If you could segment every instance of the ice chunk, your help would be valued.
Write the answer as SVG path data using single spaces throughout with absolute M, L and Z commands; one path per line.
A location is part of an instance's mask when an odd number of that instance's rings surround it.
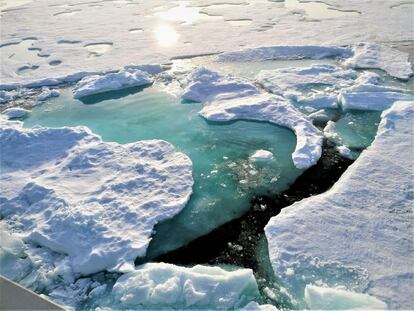
M 141 86 L 151 84 L 153 80 L 148 73 L 138 69 L 124 69 L 120 71 L 115 73 L 110 73 L 103 75 L 94 75 L 85 77 L 77 83 L 73 91 L 74 95 L 74 98 L 79 98 L 95 94 L 127 88 Z
M 232 76 L 224 77 L 215 72 L 205 68 L 198 68 L 191 73 L 184 81 L 184 91 L 181 97 L 185 100 L 200 102 L 205 102 L 213 100 L 219 93 L 221 97 L 232 98 L 246 96 L 257 93 L 258 91 L 254 85 L 240 80 Z
M 304 96 L 304 93 L 312 91 L 317 88 L 322 88 L 330 87 L 336 89 L 352 85 L 357 77 L 356 71 L 350 70 L 345 70 L 339 67 L 331 65 L 314 65 L 307 68 L 286 68 L 271 70 L 262 70 L 256 77 L 256 81 L 268 91 L 289 98 L 296 98 L 296 96 Z
M 374 43 L 359 43 L 353 47 L 354 56 L 348 59 L 343 63 L 350 68 L 371 69 L 380 69 L 397 78 L 406 80 L 413 74 L 408 53 L 403 52 L 392 48 Z
M 273 159 L 273 153 L 269 151 L 265 150 L 257 150 L 255 153 L 250 156 L 250 160 L 255 161 L 268 161 Z
M 337 108 L 338 106 L 338 102 L 337 95 L 333 94 L 334 95 L 316 94 L 312 94 L 311 96 L 307 97 L 300 97 L 297 99 L 297 103 L 301 106 L 307 107 L 311 107 L 316 109 L 333 108 Z
M 9 108 L 3 111 L 2 114 L 8 118 L 8 119 L 23 118 L 27 116 L 30 112 L 30 110 L 14 107 L 16 108 Z
M 313 165 L 317 162 L 321 155 L 322 136 L 319 130 L 302 114 L 294 108 L 292 104 L 279 96 L 268 94 L 258 94 L 239 98 L 216 100 L 205 105 L 199 113 L 206 119 L 214 121 L 227 121 L 241 119 L 250 120 L 265 121 L 292 129 L 295 133 L 297 137 L 297 141 L 296 148 L 292 156 L 293 161 L 296 167 L 302 169 L 307 168 Z
M 265 305 L 260 305 L 256 302 L 252 302 L 254 301 L 251 302 L 241 309 L 239 310 L 252 311 L 278 311 L 278 310 L 275 306 L 267 304 Z
M 8 102 L 12 100 L 13 98 L 13 97 L 10 92 L 8 92 L 4 90 L 0 90 L 0 104 L 3 104 Z
M 147 308 L 154 309 L 173 306 L 180 309 L 186 308 L 192 308 L 228 309 L 238 307 L 260 295 L 251 269 L 242 269 L 231 271 L 226 271 L 221 268 L 197 265 L 191 268 L 182 267 L 164 263 L 147 263 L 120 277 L 115 284 L 112 291 L 116 302 L 123 308 Z
M 406 94 L 399 92 L 390 92 L 392 91 L 385 92 L 377 91 L 369 92 L 365 92 L 347 92 L 341 93 L 339 97 L 341 105 L 343 110 L 361 110 L 382 111 L 392 106 L 394 102 L 399 101 L 403 101 L 414 100 L 414 95 Z
M 414 166 L 411 160 L 414 140 L 412 126 L 414 119 L 414 102 L 396 102 L 391 108 L 383 112 L 377 135 L 374 141 L 347 170 L 336 184 L 327 192 L 295 203 L 270 220 L 265 230 L 269 245 L 269 253 L 275 273 L 291 288 L 295 298 L 301 299 L 306 284 L 322 282 L 331 287 L 342 285 L 351 290 L 369 294 L 385 302 L 390 309 L 412 309 L 412 300 L 411 289 L 414 285 L 414 262 L 412 243 L 412 211 Z M 293 276 L 287 273 L 290 267 L 296 272 Z
M 40 101 L 44 101 L 52 97 L 58 97 L 60 94 L 59 90 L 55 89 L 52 89 L 52 90 L 47 87 L 43 87 L 42 90 L 42 92 L 38 95 L 37 100 Z
M 305 289 L 305 300 L 311 310 L 383 310 L 387 309 L 387 305 L 380 300 L 370 295 L 353 292 L 342 288 L 328 288 L 311 285 L 307 285 Z
M 177 214 L 186 204 L 192 191 L 192 165 L 190 159 L 182 153 L 176 152 L 171 144 L 158 140 L 141 141 L 124 145 L 104 142 L 85 127 L 67 128 L 42 128 L 24 129 L 17 125 L 3 123 L 0 129 L 0 147 L 2 151 L 0 162 L 1 173 L 0 183 L 2 191 L 0 200 L 1 216 L 7 220 L 12 219 L 29 241 L 49 248 L 60 253 L 68 254 L 74 271 L 83 274 L 89 274 L 107 269 L 123 270 L 133 265 L 134 258 L 144 256 L 155 224 Z
M 305 45 L 303 46 L 282 46 L 264 47 L 247 49 L 239 51 L 222 53 L 218 56 L 218 60 L 228 62 L 245 61 L 281 60 L 313 59 L 334 58 L 344 58 L 352 55 L 352 50 L 349 48 L 330 46 L 319 46 Z

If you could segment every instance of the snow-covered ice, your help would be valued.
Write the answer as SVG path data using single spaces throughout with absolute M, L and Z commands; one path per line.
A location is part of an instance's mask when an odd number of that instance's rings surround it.
M 238 51 L 221 53 L 218 57 L 218 61 L 231 62 L 255 61 L 276 60 L 285 60 L 308 59 L 338 58 L 346 58 L 353 55 L 352 50 L 348 48 L 332 46 L 318 46 L 307 45 L 303 46 L 282 46 L 262 47 L 242 50 Z
M 73 270 L 79 273 L 88 274 L 104 270 L 124 270 L 132 266 L 136 257 L 144 256 L 155 224 L 177 214 L 186 204 L 192 191 L 192 164 L 189 158 L 183 154 L 175 151 L 172 145 L 164 141 L 157 140 L 141 141 L 124 145 L 104 142 L 85 127 L 43 128 L 23 129 L 20 122 L 3 122 L 0 131 L 2 156 L 0 161 L 2 174 L 0 180 L 2 191 L 0 200 L 2 217 L 12 224 L 14 228 L 24 234 L 26 241 L 35 243 L 57 252 L 69 255 Z
M 144 307 L 154 309 L 172 306 L 183 309 L 191 308 L 196 309 L 231 309 L 243 306 L 248 302 L 258 297 L 259 293 L 252 269 L 240 269 L 226 272 L 223 268 L 197 265 L 190 268 L 163 263 L 148 263 L 138 267 L 133 271 L 125 274 L 118 279 L 113 288 L 112 293 L 119 304 L 122 308 L 137 309 Z
M 312 310 L 383 310 L 387 309 L 387 305 L 380 300 L 367 294 L 357 293 L 339 287 L 337 288 L 329 288 L 312 285 L 307 285 L 305 289 L 305 300 L 308 306 Z
M 115 73 L 110 73 L 103 75 L 93 75 L 85 77 L 77 83 L 73 91 L 74 95 L 74 98 L 80 98 L 91 95 L 101 93 L 123 89 L 127 88 L 134 87 L 142 86 L 151 84 L 153 80 L 148 73 L 138 69 L 124 69 L 120 71 Z
M 267 304 L 263 305 L 260 305 L 256 302 L 251 302 L 241 309 L 239 310 L 252 311 L 278 311 L 278 310 L 275 306 Z
M 60 94 L 59 90 L 55 89 L 50 89 L 47 87 L 43 87 L 42 90 L 42 92 L 38 95 L 37 100 L 40 101 L 44 101 L 50 98 L 54 97 L 58 97 Z
M 9 119 L 13 119 L 26 117 L 30 112 L 30 110 L 14 107 L 16 108 L 10 108 L 6 109 L 2 112 L 2 116 L 3 115 Z
M 254 85 L 232 76 L 225 77 L 214 71 L 201 67 L 194 70 L 187 76 L 183 82 L 184 90 L 181 96 L 183 100 L 200 102 L 202 103 L 214 100 L 219 94 L 221 98 L 231 98 L 247 96 L 258 93 L 258 91 Z
M 289 102 L 280 96 L 264 93 L 243 97 L 230 99 L 216 100 L 206 104 L 200 112 L 200 115 L 209 120 L 214 121 L 228 121 L 241 119 L 248 120 L 263 121 L 275 124 L 289 128 L 296 134 L 297 140 L 295 151 L 293 152 L 292 157 L 294 164 L 297 168 L 304 169 L 316 164 L 321 155 L 322 136 L 319 130 L 313 126 L 312 122 L 302 114 Z
M 397 92 L 388 91 L 382 92 L 383 91 L 371 92 L 365 92 L 344 92 L 340 94 L 339 98 L 340 104 L 343 110 L 361 110 L 382 111 L 387 109 L 391 107 L 395 101 L 405 101 L 414 100 L 414 95 Z
M 390 75 L 397 78 L 407 80 L 413 73 L 409 59 L 409 54 L 393 48 L 373 43 L 361 43 L 354 46 L 353 50 L 355 55 L 344 62 L 345 65 L 351 68 L 370 69 L 380 69 L 386 72 Z
M 411 290 L 414 284 L 412 231 L 413 219 L 412 203 L 413 197 L 413 187 L 412 178 L 414 171 L 412 160 L 413 138 L 414 102 L 396 102 L 392 107 L 382 113 L 382 120 L 375 140 L 348 169 L 334 186 L 326 193 L 303 200 L 283 209 L 280 214 L 272 218 L 264 230 L 268 239 L 270 256 L 275 273 L 289 286 L 294 289 L 296 297 L 301 297 L 307 284 L 322 282 L 330 287 L 342 285 L 350 290 L 371 295 L 386 303 L 390 309 L 409 309 L 413 308 Z M 295 271 L 293 275 L 287 272 L 289 268 Z
M 263 70 L 256 76 L 256 80 L 263 88 L 272 93 L 281 95 L 287 98 L 292 98 L 296 99 L 297 96 L 303 96 L 303 93 L 309 92 L 316 88 L 331 88 L 331 90 L 338 89 L 352 85 L 357 77 L 357 73 L 352 70 L 345 70 L 340 67 L 332 65 L 314 65 L 307 68 L 284 68 L 272 70 Z M 322 103 L 326 103 L 326 99 L 322 98 Z M 321 98 L 316 97 L 316 100 Z
M 273 153 L 267 150 L 257 150 L 257 151 L 253 153 L 250 157 L 250 160 L 255 161 L 268 161 L 273 159 Z

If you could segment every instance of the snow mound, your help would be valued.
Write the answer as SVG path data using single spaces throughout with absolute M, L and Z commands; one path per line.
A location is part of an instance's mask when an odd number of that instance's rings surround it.
M 300 299 L 306 284 L 324 283 L 329 287 L 340 285 L 357 292 L 364 292 L 383 301 L 392 309 L 413 309 L 411 290 L 414 285 L 414 253 L 412 245 L 413 215 L 412 207 L 414 166 L 412 160 L 413 139 L 414 102 L 396 102 L 391 108 L 383 112 L 377 135 L 374 141 L 347 170 L 336 184 L 327 192 L 295 203 L 270 220 L 265 230 L 269 245 L 269 253 L 274 271 L 286 284 L 295 289 L 293 294 Z M 293 269 L 295 274 L 287 273 Z
M 15 107 L 17 108 L 10 108 L 6 109 L 1 113 L 9 119 L 22 118 L 26 117 L 30 112 L 30 110 L 28 110 L 21 108 L 19 108 Z
M 256 80 L 263 88 L 272 93 L 280 95 L 289 98 L 296 99 L 297 96 L 304 96 L 304 93 L 312 91 L 312 89 L 320 87 L 327 88 L 338 89 L 352 85 L 357 77 L 356 71 L 350 70 L 345 70 L 339 67 L 331 65 L 315 65 L 305 68 L 285 68 L 270 70 L 263 70 L 256 76 Z
M 130 308 L 135 309 L 144 307 L 154 309 L 173 306 L 177 308 L 196 308 L 227 309 L 238 307 L 259 296 L 256 282 L 251 269 L 242 269 L 229 272 L 217 267 L 213 267 L 197 265 L 191 268 L 182 267 L 164 263 L 147 263 L 120 277 L 115 284 L 112 291 L 116 301 L 124 308 Z
M 196 69 L 188 75 L 183 84 L 184 86 L 184 91 L 181 96 L 183 100 L 199 102 L 205 102 L 213 100 L 218 94 L 223 98 L 230 98 L 246 96 L 254 94 L 258 92 L 254 85 L 240 80 L 232 76 L 224 77 L 217 73 L 208 69 L 202 67 Z
M 382 111 L 389 108 L 397 101 L 405 101 L 414 100 L 414 95 L 406 94 L 399 92 L 385 91 L 377 91 L 367 92 L 361 91 L 363 92 L 344 92 L 340 94 L 339 99 L 343 110 L 363 110 L 378 111 Z
M 283 46 L 263 47 L 247 49 L 239 51 L 229 52 L 223 53 L 218 55 L 218 60 L 224 62 L 253 61 L 276 60 L 287 60 L 310 59 L 337 58 L 343 58 L 352 56 L 352 50 L 349 48 L 330 46 L 321 46 L 305 45 L 303 46 Z
M 89 274 L 107 269 L 121 271 L 132 267 L 135 257 L 144 256 L 155 224 L 161 221 L 172 217 L 182 210 L 189 198 L 192 191 L 192 165 L 190 159 L 182 153 L 176 152 L 171 144 L 158 140 L 141 141 L 125 145 L 104 142 L 85 127 L 43 128 L 23 129 L 20 122 L 2 122 L 0 129 L 0 147 L 2 154 L 0 161 L 1 176 L 0 215 L 24 235 L 26 240 L 51 249 L 56 252 L 69 255 L 74 272 L 84 274 Z
M 305 169 L 315 164 L 319 159 L 321 155 L 322 135 L 318 129 L 302 114 L 290 103 L 284 99 L 278 96 L 269 94 L 259 94 L 238 98 L 218 100 L 206 104 L 200 112 L 200 115 L 209 120 L 214 121 L 227 121 L 240 119 L 249 120 L 264 121 L 289 128 L 294 131 L 297 137 L 297 143 L 292 158 L 295 166 L 300 169 Z
M 273 159 L 273 153 L 269 151 L 265 150 L 257 150 L 255 153 L 250 156 L 250 160 L 255 161 L 268 161 Z
M 387 305 L 378 299 L 367 294 L 355 293 L 342 288 L 328 288 L 311 285 L 307 285 L 305 289 L 305 300 L 311 310 L 383 310 L 387 309 Z
M 360 43 L 353 47 L 354 56 L 348 59 L 343 63 L 350 68 L 369 69 L 380 69 L 392 76 L 400 79 L 407 80 L 413 73 L 409 59 L 409 54 L 389 47 L 373 43 Z
M 76 85 L 73 91 L 74 95 L 74 98 L 79 98 L 95 94 L 118 90 L 127 88 L 140 86 L 152 84 L 153 80 L 147 72 L 137 69 L 124 69 L 120 71 L 115 73 L 110 73 L 103 75 L 97 75 L 87 76 L 83 78 Z

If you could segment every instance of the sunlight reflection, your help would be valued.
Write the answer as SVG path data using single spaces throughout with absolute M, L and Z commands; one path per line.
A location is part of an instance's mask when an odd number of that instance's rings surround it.
M 176 43 L 178 39 L 179 36 L 175 29 L 169 25 L 165 24 L 164 24 L 157 26 L 154 30 L 155 36 L 157 41 L 159 45 L 164 46 L 170 46 Z

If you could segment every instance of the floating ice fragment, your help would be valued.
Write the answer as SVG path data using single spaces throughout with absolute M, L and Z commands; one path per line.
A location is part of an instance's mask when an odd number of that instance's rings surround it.
M 306 285 L 305 290 L 305 300 L 311 310 L 382 310 L 387 309 L 387 305 L 380 300 L 367 294 L 353 292 L 342 288 L 329 288 L 312 285 Z
M 255 161 L 268 161 L 273 159 L 273 153 L 269 151 L 265 150 L 257 150 L 255 153 L 250 156 L 250 160 Z
M 112 292 L 116 301 L 124 308 L 148 308 L 153 309 L 174 306 L 174 308 L 195 308 L 226 309 L 238 307 L 259 296 L 257 285 L 251 269 L 241 269 L 229 272 L 217 267 L 213 267 L 197 265 L 191 268 L 182 267 L 164 263 L 147 263 L 120 277 L 115 284 Z
M 27 116 L 30 112 L 30 110 L 22 109 L 24 108 L 20 108 L 14 107 L 16 108 L 8 108 L 1 113 L 9 119 L 23 118 Z
M 152 84 L 153 80 L 148 73 L 138 69 L 135 70 L 131 68 L 129 69 L 124 69 L 116 73 L 111 73 L 103 75 L 97 75 L 87 76 L 77 83 L 73 91 L 74 95 L 74 98 L 79 98 L 95 94 L 118 90 L 127 88 L 140 86 Z

